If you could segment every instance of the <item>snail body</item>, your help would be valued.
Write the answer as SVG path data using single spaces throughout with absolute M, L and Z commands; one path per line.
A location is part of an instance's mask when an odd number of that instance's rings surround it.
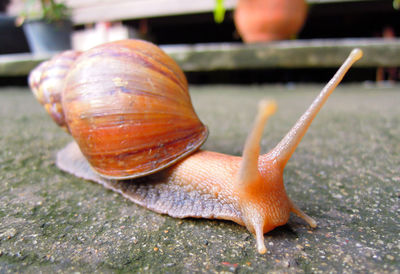
M 259 155 L 262 132 L 267 119 L 275 112 L 276 106 L 274 102 L 262 101 L 252 130 L 247 138 L 242 157 L 233 156 L 199 149 L 209 133 L 196 114 L 190 100 L 185 76 L 173 60 L 153 44 L 138 40 L 125 40 L 101 45 L 86 52 L 69 54 L 65 66 L 56 58 L 67 58 L 62 54 L 41 65 L 30 74 L 30 84 L 33 91 L 50 115 L 55 115 L 51 110 L 56 109 L 56 116 L 64 119 L 53 119 L 73 136 L 76 140 L 57 153 L 57 167 L 82 178 L 96 182 L 119 193 L 138 204 L 157 212 L 180 218 L 191 217 L 230 220 L 244 226 L 256 236 L 257 248 L 260 253 L 266 253 L 263 234 L 287 222 L 291 213 L 295 213 L 314 228 L 317 223 L 300 210 L 287 196 L 283 181 L 284 168 L 317 113 L 353 63 L 362 56 L 361 50 L 354 50 L 336 74 L 295 125 L 275 148 L 265 155 Z M 41 88 L 49 81 L 45 67 L 66 67 L 68 72 L 57 73 L 57 79 L 61 83 L 46 85 L 58 88 L 59 100 L 44 100 L 42 96 L 49 97 Z M 57 104 L 57 108 L 51 107 L 51 103 Z

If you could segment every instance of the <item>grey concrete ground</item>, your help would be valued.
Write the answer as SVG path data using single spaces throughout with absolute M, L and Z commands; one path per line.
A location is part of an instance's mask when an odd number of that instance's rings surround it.
M 318 227 L 312 230 L 299 218 L 292 216 L 287 225 L 265 234 L 268 253 L 264 255 L 257 254 L 254 239 L 245 228 L 230 222 L 214 220 L 176 219 L 149 211 L 96 184 L 75 178 L 58 170 L 54 164 L 54 153 L 70 141 L 70 137 L 54 125 L 27 89 L 3 88 L 0 93 L 0 272 L 110 272 L 216 272 L 260 273 L 273 272 L 374 272 L 400 273 L 399 244 L 400 179 L 400 86 L 382 87 L 359 85 L 345 85 L 335 92 L 313 124 L 285 170 L 285 182 L 288 194 L 303 210 L 318 221 Z M 193 101 L 199 115 L 211 132 L 204 149 L 239 155 L 253 118 L 258 100 L 265 97 L 277 100 L 279 109 L 266 128 L 262 144 L 264 153 L 272 148 L 289 129 L 316 95 L 320 85 L 301 86 L 212 86 L 191 88 Z

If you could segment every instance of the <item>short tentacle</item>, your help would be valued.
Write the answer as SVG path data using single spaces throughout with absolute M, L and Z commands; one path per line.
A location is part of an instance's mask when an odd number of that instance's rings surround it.
M 295 213 L 297 216 L 301 218 L 305 221 L 313 228 L 317 227 L 317 223 L 313 218 L 309 216 L 293 203 L 294 202 L 290 200 L 291 206 L 291 212 Z
M 260 254 L 265 254 L 267 251 L 267 249 L 264 242 L 264 233 L 262 228 L 262 224 L 258 224 L 260 225 L 255 226 L 255 230 L 257 246 L 257 249 Z

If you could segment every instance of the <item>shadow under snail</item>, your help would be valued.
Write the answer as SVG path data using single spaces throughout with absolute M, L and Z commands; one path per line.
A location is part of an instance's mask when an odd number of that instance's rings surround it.
M 30 73 L 29 82 L 35 95 L 55 121 L 72 135 L 75 141 L 58 152 L 56 162 L 59 168 L 84 179 L 96 182 L 153 211 L 179 218 L 189 217 L 230 220 L 246 227 L 251 233 L 255 234 L 258 252 L 265 254 L 264 233 L 287 223 L 291 212 L 303 219 L 312 227 L 316 227 L 316 221 L 301 211 L 287 195 L 283 181 L 283 170 L 317 113 L 353 63 L 362 57 L 362 51 L 358 49 L 353 50 L 342 66 L 288 133 L 271 152 L 260 156 L 260 141 L 267 118 L 275 112 L 276 106 L 274 102 L 262 101 L 252 129 L 246 141 L 242 157 L 233 156 L 199 149 L 209 133 L 194 111 L 188 91 L 188 85 L 184 74 L 175 62 L 157 46 L 141 40 L 123 40 L 98 46 L 85 52 L 67 51 L 41 64 Z

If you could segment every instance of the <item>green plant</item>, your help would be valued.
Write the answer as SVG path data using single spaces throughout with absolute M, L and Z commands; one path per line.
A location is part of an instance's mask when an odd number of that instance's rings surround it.
M 24 0 L 24 8 L 17 20 L 17 24 L 22 24 L 26 20 L 36 19 L 40 19 L 44 20 L 48 22 L 55 22 L 67 19 L 70 15 L 70 11 L 68 7 L 62 2 L 57 2 L 54 0 Z
M 399 10 L 400 8 L 400 0 L 393 0 L 393 5 L 394 9 Z
M 224 19 L 225 13 L 226 11 L 224 3 L 224 0 L 216 0 L 216 4 L 214 10 L 214 21 L 217 23 L 222 23 Z

